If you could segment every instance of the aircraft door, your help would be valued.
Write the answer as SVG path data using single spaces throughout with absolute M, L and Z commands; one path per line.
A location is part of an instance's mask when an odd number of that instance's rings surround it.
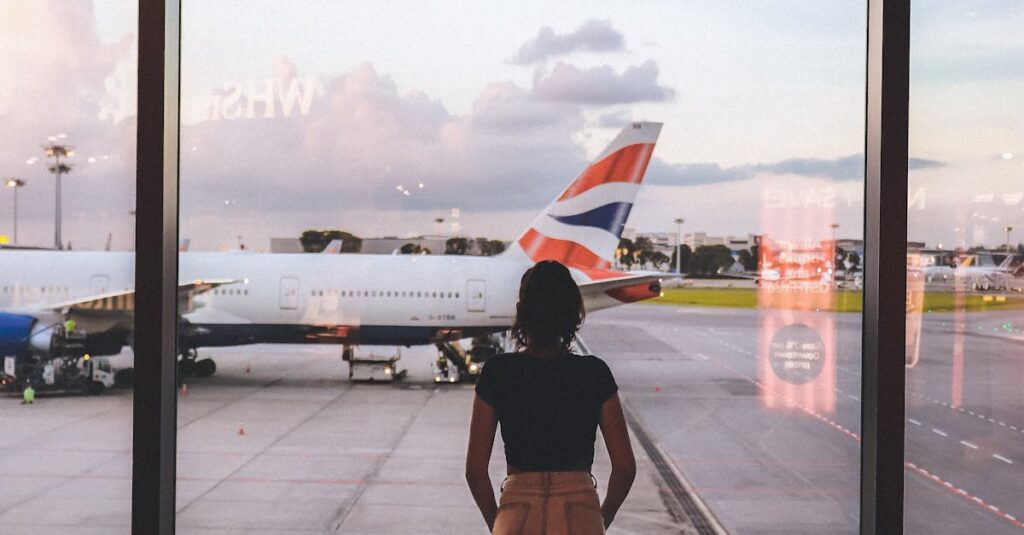
M 95 274 L 90 277 L 90 295 L 96 295 L 108 292 L 110 291 L 109 283 L 110 279 L 109 275 Z
M 467 299 L 467 311 L 472 312 L 484 312 L 486 309 L 486 281 L 482 280 L 469 280 L 467 283 L 467 289 L 466 293 Z
M 296 277 L 283 277 L 280 279 L 279 292 L 279 306 L 281 310 L 297 310 L 299 302 L 299 279 Z

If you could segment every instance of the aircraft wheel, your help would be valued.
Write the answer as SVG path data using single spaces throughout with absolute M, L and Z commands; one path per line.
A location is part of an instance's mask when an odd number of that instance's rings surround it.
M 196 363 L 193 359 L 183 358 L 178 361 L 178 374 L 179 378 L 189 377 L 195 375 Z
M 214 360 L 208 358 L 206 359 L 198 360 L 193 364 L 194 374 L 198 377 L 209 377 L 215 374 L 216 370 L 216 364 Z

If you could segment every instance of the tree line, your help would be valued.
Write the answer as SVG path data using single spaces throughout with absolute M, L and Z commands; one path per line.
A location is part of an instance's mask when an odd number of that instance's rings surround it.
M 304 252 L 313 253 L 321 253 L 333 240 L 341 240 L 341 253 L 361 253 L 363 239 L 351 233 L 340 230 L 322 230 L 310 229 L 304 231 L 299 238 Z M 459 255 L 467 255 L 476 248 L 481 256 L 493 256 L 499 254 L 505 250 L 506 246 L 503 241 L 479 237 L 474 239 L 463 237 L 453 237 L 445 241 L 444 254 Z M 417 243 L 410 241 L 400 246 L 398 252 L 402 254 L 431 254 L 432 250 Z

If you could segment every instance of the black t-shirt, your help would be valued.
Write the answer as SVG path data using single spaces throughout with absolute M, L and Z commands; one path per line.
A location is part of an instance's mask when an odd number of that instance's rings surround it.
M 608 365 L 598 357 L 567 354 L 555 357 L 541 357 L 512 352 L 493 357 L 486 362 L 476 385 L 476 394 L 495 409 L 501 428 L 507 464 L 523 471 L 556 471 L 589 470 L 593 462 L 594 446 L 601 408 L 604 402 L 617 392 L 617 386 Z

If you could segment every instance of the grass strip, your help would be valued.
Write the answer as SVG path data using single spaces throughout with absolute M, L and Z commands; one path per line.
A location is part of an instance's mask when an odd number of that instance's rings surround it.
M 664 290 L 661 297 L 644 302 L 654 304 L 725 308 L 758 308 L 758 289 L 748 288 L 670 288 Z M 964 311 L 969 312 L 1024 309 L 1024 296 L 1018 295 L 976 294 L 962 295 Z M 957 293 L 932 291 L 925 294 L 923 310 L 927 312 L 950 312 L 956 309 Z M 842 312 L 862 312 L 862 291 L 837 290 L 834 297 L 833 306 L 827 311 Z

